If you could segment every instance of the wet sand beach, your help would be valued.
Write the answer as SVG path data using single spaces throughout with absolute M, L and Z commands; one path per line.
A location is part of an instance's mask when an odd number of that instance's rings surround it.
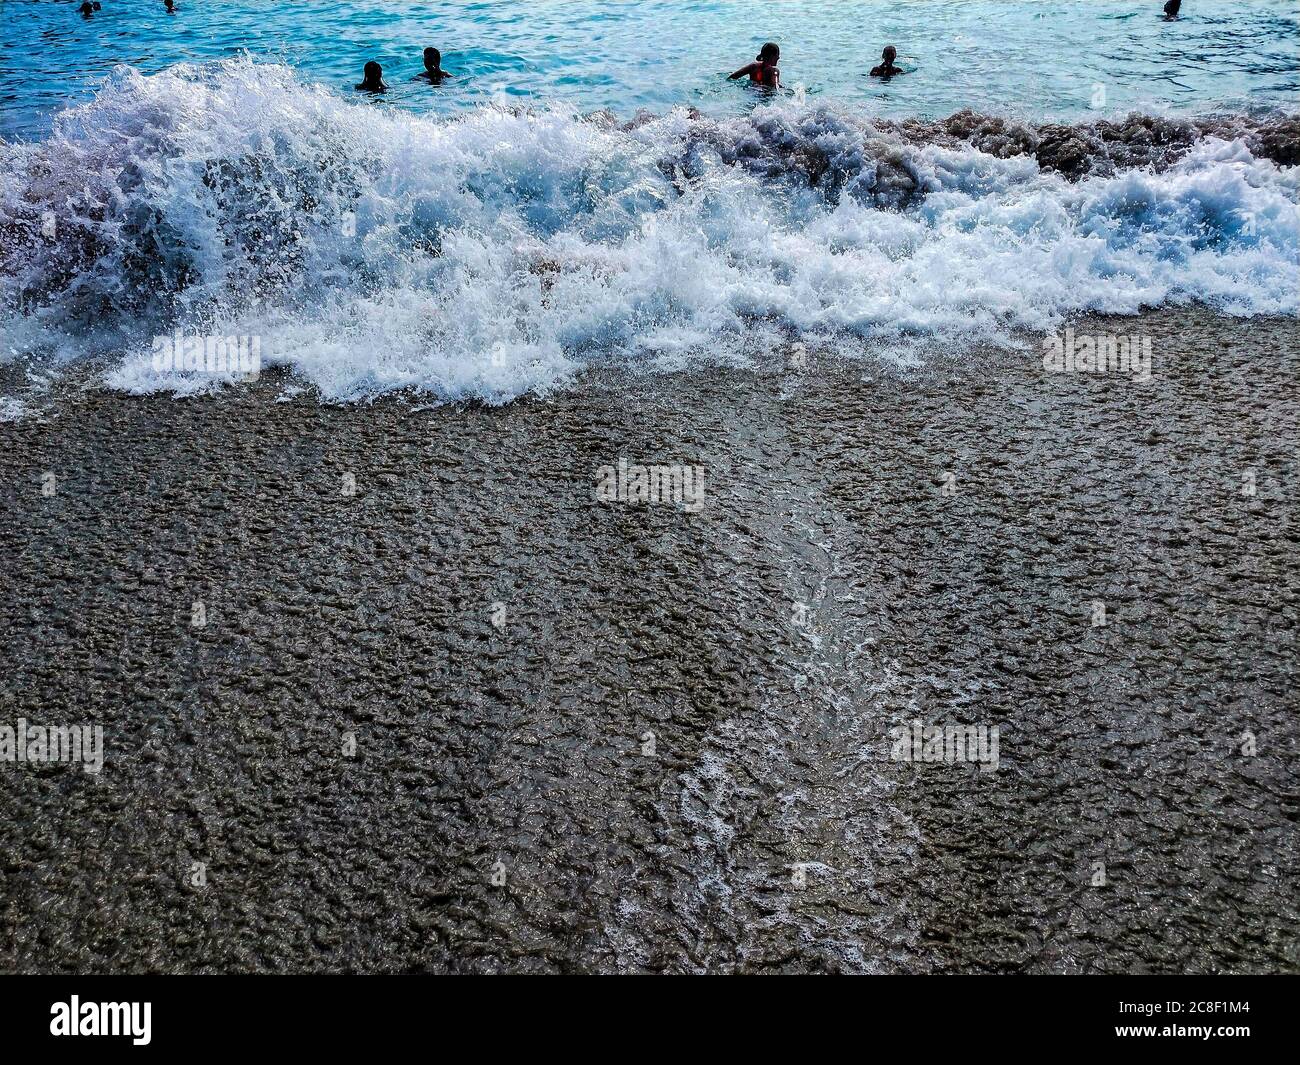
M 1151 337 L 1154 377 L 1045 372 L 1037 352 L 934 353 L 915 371 L 810 354 L 806 369 L 706 370 L 670 376 L 595 375 L 568 390 L 495 408 L 401 400 L 323 407 L 276 372 L 214 397 L 183 401 L 62 385 L 22 420 L 0 423 L 0 720 L 102 725 L 104 768 L 0 763 L 0 970 L 8 972 L 1300 972 L 1296 818 L 1300 326 L 1294 318 L 1231 319 L 1193 307 L 1074 322 L 1075 330 Z M 598 469 L 620 461 L 703 466 L 703 509 L 597 501 Z M 917 722 L 998 728 L 997 768 L 891 758 L 890 730 Z

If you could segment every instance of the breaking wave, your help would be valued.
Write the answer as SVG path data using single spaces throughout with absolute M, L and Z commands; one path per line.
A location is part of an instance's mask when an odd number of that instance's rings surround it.
M 1018 329 L 1048 329 L 1075 312 L 1134 313 L 1144 307 L 1201 300 L 1228 315 L 1300 314 L 1300 123 L 1295 116 L 1164 119 L 1136 115 L 1085 126 L 1035 126 L 964 112 L 939 122 L 887 122 L 832 106 L 785 100 L 738 118 L 710 119 L 684 108 L 623 123 L 610 115 L 487 106 L 453 119 L 418 117 L 366 101 L 344 100 L 279 66 L 233 60 L 147 76 L 121 67 L 91 102 L 62 114 L 48 140 L 0 147 L 0 310 L 6 335 L 4 357 L 66 361 L 111 354 L 108 383 L 134 391 L 211 389 L 215 377 L 154 367 L 152 339 L 175 331 L 260 338 L 261 365 L 287 365 L 329 400 L 354 400 L 397 389 L 498 402 L 556 387 L 593 364 L 626 363 L 661 368 L 750 358 L 756 345 L 793 340 L 844 351 L 909 343 L 1008 343 Z

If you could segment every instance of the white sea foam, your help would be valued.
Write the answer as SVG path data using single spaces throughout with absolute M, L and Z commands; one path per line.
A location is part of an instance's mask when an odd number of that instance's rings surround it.
M 399 388 L 500 402 L 567 382 L 588 365 L 610 362 L 665 367 L 742 358 L 755 335 L 794 337 L 848 351 L 920 336 L 953 345 L 1004 340 L 1017 328 L 1049 329 L 1076 312 L 1133 313 L 1146 306 L 1201 300 L 1233 315 L 1300 314 L 1300 171 L 1253 156 L 1243 142 L 1204 138 L 1164 171 L 1130 170 L 1070 182 L 1024 155 L 1001 159 L 963 145 L 913 144 L 841 110 L 784 103 L 736 119 L 706 120 L 680 110 L 629 125 L 552 110 L 518 113 L 490 106 L 451 121 L 424 118 L 334 96 L 278 66 L 232 61 L 149 76 L 117 70 L 92 103 L 67 112 L 42 144 L 4 146 L 0 190 L 0 254 L 7 353 L 67 359 L 123 351 L 107 381 L 126 390 L 194 392 L 227 382 L 154 367 L 151 340 L 172 330 L 261 338 L 262 366 L 288 365 L 330 400 L 356 399 Z
M 0 400 L 0 423 L 17 422 L 29 417 L 32 413 L 32 409 L 23 398 L 11 396 L 2 396 Z

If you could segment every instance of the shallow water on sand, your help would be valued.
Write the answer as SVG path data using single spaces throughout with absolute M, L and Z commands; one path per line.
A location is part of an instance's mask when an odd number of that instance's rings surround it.
M 75 971 L 837 971 L 1218 972 L 1296 970 L 1299 927 L 1294 811 L 1297 558 L 1298 326 L 1292 319 L 1236 321 L 1195 309 L 1084 325 L 1154 336 L 1157 373 L 1144 384 L 1114 375 L 1052 374 L 1016 355 L 900 377 L 812 357 L 805 370 L 621 379 L 540 402 L 415 408 L 395 400 L 324 409 L 307 397 L 276 404 L 277 381 L 196 403 L 74 391 L 27 422 L 0 425 L 1 701 L 8 721 L 102 723 L 107 761 L 99 778 L 59 764 L 0 772 L 0 832 L 9 934 L 0 969 Z M 598 469 L 619 460 L 702 465 L 703 509 L 597 501 Z M 889 733 L 912 722 L 999 729 L 998 767 L 897 760 Z M 181 886 L 194 861 L 208 867 L 206 890 Z M 42 471 L 57 471 L 58 492 L 42 494 Z M 1107 604 L 1108 625 L 1091 624 L 1096 599 Z

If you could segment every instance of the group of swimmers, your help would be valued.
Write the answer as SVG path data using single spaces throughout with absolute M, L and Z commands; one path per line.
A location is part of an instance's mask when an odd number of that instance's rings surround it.
M 731 81 L 747 76 L 752 84 L 770 89 L 780 89 L 780 73 L 779 69 L 780 49 L 775 42 L 767 42 L 762 47 L 755 60 L 728 76 Z M 412 80 L 424 80 L 436 85 L 455 75 L 441 67 L 441 53 L 436 47 L 426 47 L 423 52 L 424 70 Z M 389 86 L 384 82 L 382 66 L 378 62 L 370 61 L 363 67 L 363 80 L 355 86 L 355 90 L 373 93 L 385 93 Z M 897 52 L 893 45 L 884 48 L 881 63 L 871 69 L 870 76 L 886 79 L 907 72 L 895 64 Z
M 767 42 L 762 46 L 756 59 L 729 75 L 728 81 L 748 77 L 751 84 L 768 89 L 780 89 L 780 48 L 775 42 Z M 436 85 L 455 75 L 440 68 L 441 56 L 438 49 L 430 47 L 424 50 L 425 71 L 415 76 Z M 890 44 L 882 50 L 882 62 L 871 69 L 869 75 L 887 80 L 908 71 L 896 65 L 897 49 Z M 356 86 L 357 91 L 386 92 L 387 86 L 383 81 L 381 65 L 372 61 L 365 64 L 362 82 Z M 1166 21 L 1178 19 L 1182 0 L 1166 0 L 1163 9 Z M 172 0 L 167 0 L 169 11 Z
M 780 89 L 780 73 L 779 69 L 780 49 L 775 42 L 767 42 L 762 47 L 755 60 L 729 75 L 728 80 L 736 80 L 747 76 L 752 84 L 771 89 Z M 896 65 L 897 51 L 891 44 L 883 49 L 881 63 L 871 69 L 870 76 L 888 79 L 907 72 Z
M 755 60 L 730 74 L 728 81 L 748 77 L 751 84 L 770 89 L 780 89 L 780 73 L 779 69 L 780 49 L 775 42 L 767 42 L 761 48 Z M 423 52 L 424 69 L 412 80 L 424 80 L 435 86 L 456 75 L 441 68 L 441 53 L 436 47 L 426 47 Z M 370 61 L 363 67 L 363 81 L 355 86 L 355 90 L 376 93 L 386 92 L 388 87 L 384 81 L 382 67 L 378 62 Z M 908 72 L 896 65 L 897 51 L 891 44 L 883 49 L 882 62 L 870 70 L 869 76 L 887 79 Z M 1182 0 L 1167 0 L 1163 7 L 1166 22 L 1178 19 Z M 88 18 L 101 8 L 101 2 L 84 0 L 79 9 L 82 15 Z M 175 0 L 164 0 L 166 12 L 175 15 Z
M 767 42 L 762 47 L 755 60 L 731 74 L 728 80 L 735 80 L 748 76 L 751 83 L 765 88 L 776 89 L 780 88 L 780 73 L 779 69 L 780 49 L 775 42 Z M 896 66 L 897 50 L 891 45 L 885 47 L 882 53 L 882 62 L 871 69 L 870 76 L 887 79 L 906 72 L 903 68 Z
M 728 76 L 728 81 L 748 77 L 750 84 L 773 90 L 780 88 L 780 48 L 775 42 L 766 42 L 761 48 L 755 59 Z M 441 56 L 438 49 L 429 47 L 424 50 L 424 71 L 415 77 L 436 85 L 455 75 L 441 68 Z M 871 69 L 868 76 L 889 80 L 908 71 L 896 65 L 897 49 L 890 44 L 882 50 L 882 62 Z M 355 86 L 356 90 L 377 93 L 387 91 L 379 63 L 372 61 L 365 64 L 362 82 Z M 1166 0 L 1163 9 L 1166 21 L 1178 19 L 1182 0 Z M 167 0 L 169 11 L 173 0 Z
M 426 47 L 423 52 L 424 69 L 411 80 L 423 80 L 435 85 L 440 84 L 446 79 L 456 77 L 453 73 L 442 68 L 440 50 L 434 47 Z M 388 86 L 384 81 L 382 67 L 378 62 L 371 61 L 366 63 L 363 69 L 363 81 L 355 86 L 356 90 L 377 93 L 387 92 Z

